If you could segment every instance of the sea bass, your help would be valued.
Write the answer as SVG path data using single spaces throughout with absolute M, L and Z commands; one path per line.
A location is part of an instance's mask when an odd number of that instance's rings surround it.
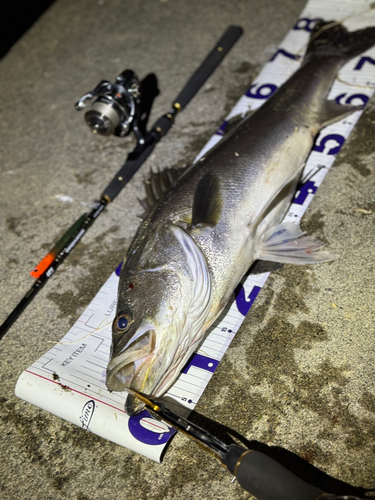
M 323 243 L 310 236 L 299 238 L 304 234 L 296 223 L 281 223 L 289 207 L 305 161 L 321 128 L 361 108 L 357 106 L 341 105 L 326 98 L 339 67 L 375 44 L 375 27 L 349 33 L 341 24 L 318 21 L 313 31 L 302 66 L 260 109 L 245 119 L 199 162 L 185 171 L 149 210 L 129 248 L 120 276 L 117 311 L 113 326 L 111 355 L 107 370 L 106 386 L 112 391 L 124 391 L 129 388 L 157 397 L 166 392 L 202 339 L 205 332 L 220 314 L 241 279 L 255 260 L 301 264 L 325 262 L 335 257 L 319 250 Z M 125 408 L 130 415 L 140 411 L 143 405 L 128 394 Z M 153 179 L 157 191 L 164 192 L 160 175 L 159 184 Z

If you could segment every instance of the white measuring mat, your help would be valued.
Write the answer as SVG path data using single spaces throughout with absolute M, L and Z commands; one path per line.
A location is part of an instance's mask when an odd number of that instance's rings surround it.
M 160 462 L 163 450 L 174 431 L 165 424 L 151 418 L 147 411 L 130 418 L 125 414 L 124 407 L 126 393 L 109 392 L 105 385 L 105 377 L 111 342 L 111 325 L 115 315 L 119 268 L 102 287 L 83 314 L 59 343 L 21 374 L 16 385 L 17 396 L 90 431 Z M 315 19 L 342 20 L 348 29 L 353 30 L 375 25 L 375 9 L 371 9 L 371 0 L 309 0 L 294 28 L 287 34 L 277 51 L 232 110 L 221 127 L 209 141 L 197 159 L 216 144 L 222 138 L 227 122 L 233 117 L 258 108 L 299 68 L 309 39 L 311 28 Z M 236 288 L 235 295 L 220 318 L 210 329 L 208 337 L 186 365 L 175 383 L 164 397 L 178 413 L 188 415 L 196 404 L 259 292 L 266 281 L 269 273 L 250 276 Z M 358 111 L 348 117 L 322 130 L 308 159 L 293 203 L 284 220 L 299 221 L 362 112 Z M 353 59 L 343 67 L 333 85 L 328 97 L 340 103 L 365 104 L 374 93 L 375 85 L 375 47 Z

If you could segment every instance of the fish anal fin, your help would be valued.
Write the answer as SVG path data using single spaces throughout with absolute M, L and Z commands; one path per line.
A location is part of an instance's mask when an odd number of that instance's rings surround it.
M 343 118 L 344 118 L 352 113 L 363 109 L 363 105 L 353 106 L 355 105 L 339 105 L 336 101 L 332 100 L 327 100 L 324 104 L 323 108 L 319 116 L 319 124 L 322 128 Z
M 257 255 L 257 259 L 274 262 L 298 264 L 304 265 L 309 264 L 320 263 L 334 260 L 339 257 L 326 252 L 318 251 L 326 244 L 321 241 L 311 236 L 300 237 L 305 234 L 298 225 L 290 222 L 285 222 L 273 228 L 267 230 L 261 239 Z
M 249 223 L 249 226 L 255 226 L 261 222 L 268 214 L 277 205 L 288 196 L 291 194 L 293 188 L 293 192 L 296 187 L 302 171 L 306 163 L 303 163 L 284 183 L 274 195 L 273 197 L 267 200 L 265 204 L 261 206 L 257 212 L 253 215 Z
M 258 274 L 262 274 L 262 273 L 275 271 L 280 269 L 283 268 L 284 264 L 283 263 L 267 261 L 263 260 L 256 260 L 249 270 L 249 274 L 255 275 Z
M 222 199 L 220 181 L 218 177 L 209 172 L 207 172 L 199 182 L 195 191 L 192 214 L 192 225 L 193 227 L 199 224 L 214 226 L 218 223 L 222 209 Z

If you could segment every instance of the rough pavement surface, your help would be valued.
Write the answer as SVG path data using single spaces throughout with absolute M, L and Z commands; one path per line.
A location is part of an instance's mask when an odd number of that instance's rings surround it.
M 160 465 L 87 432 L 14 397 L 14 388 L 18 375 L 65 334 L 124 255 L 139 223 L 137 197 L 143 197 L 142 181 L 150 166 L 159 167 L 188 164 L 208 139 L 295 22 L 304 5 L 304 0 L 239 0 L 227 3 L 221 0 L 134 0 L 58 0 L 1 61 L 0 93 L 1 109 L 1 201 L 0 322 L 6 317 L 33 282 L 28 273 L 108 183 L 134 145 L 131 139 L 94 137 L 84 123 L 83 116 L 75 111 L 73 103 L 102 79 L 112 79 L 125 68 L 132 68 L 142 78 L 151 71 L 158 75 L 160 91 L 151 121 L 162 114 L 229 24 L 241 25 L 246 32 L 215 74 L 178 119 L 178 123 L 115 202 L 108 209 L 1 342 L 1 429 L 0 496 L 9 499 L 93 500 L 106 498 L 189 499 L 232 499 L 249 498 L 221 465 L 184 436 L 175 437 Z M 304 217 L 303 228 L 327 241 L 329 250 L 341 256 L 337 261 L 312 267 L 285 266 L 269 279 L 201 399 L 193 419 L 222 436 L 228 428 L 252 448 L 264 451 L 316 485 L 338 493 L 356 492 L 350 486 L 375 488 L 375 446 L 374 281 L 375 154 L 374 150 L 375 106 L 372 100 Z

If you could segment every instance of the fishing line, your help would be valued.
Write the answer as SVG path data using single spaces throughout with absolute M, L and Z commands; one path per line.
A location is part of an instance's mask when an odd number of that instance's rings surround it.
M 374 85 L 363 85 L 352 82 L 347 82 L 343 80 L 337 75 L 336 78 L 337 81 L 348 86 L 352 86 L 365 89 L 373 89 L 374 87 Z
M 351 18 L 364 14 L 371 11 L 371 10 L 375 10 L 375 2 L 369 7 L 371 8 L 360 11 L 355 11 L 345 17 L 344 17 L 337 21 L 334 21 L 321 27 L 315 34 L 311 36 L 310 42 L 311 42 L 316 38 L 323 32 L 326 30 L 343 23 L 345 21 Z
M 304 184 L 310 180 L 318 173 L 323 169 L 328 167 L 324 166 L 326 165 L 321 165 L 316 168 L 317 169 L 313 169 L 308 173 L 307 173 L 305 177 L 301 178 L 300 183 L 303 184 Z
M 100 322 L 98 327 L 97 327 L 92 331 L 83 337 L 74 341 L 68 342 L 64 342 L 58 341 L 58 342 L 50 340 L 46 341 L 48 343 L 52 343 L 60 345 L 69 345 L 81 342 L 83 340 L 89 337 L 96 332 L 112 324 L 112 320 L 104 324 L 101 324 L 107 319 L 103 319 L 101 323 Z

